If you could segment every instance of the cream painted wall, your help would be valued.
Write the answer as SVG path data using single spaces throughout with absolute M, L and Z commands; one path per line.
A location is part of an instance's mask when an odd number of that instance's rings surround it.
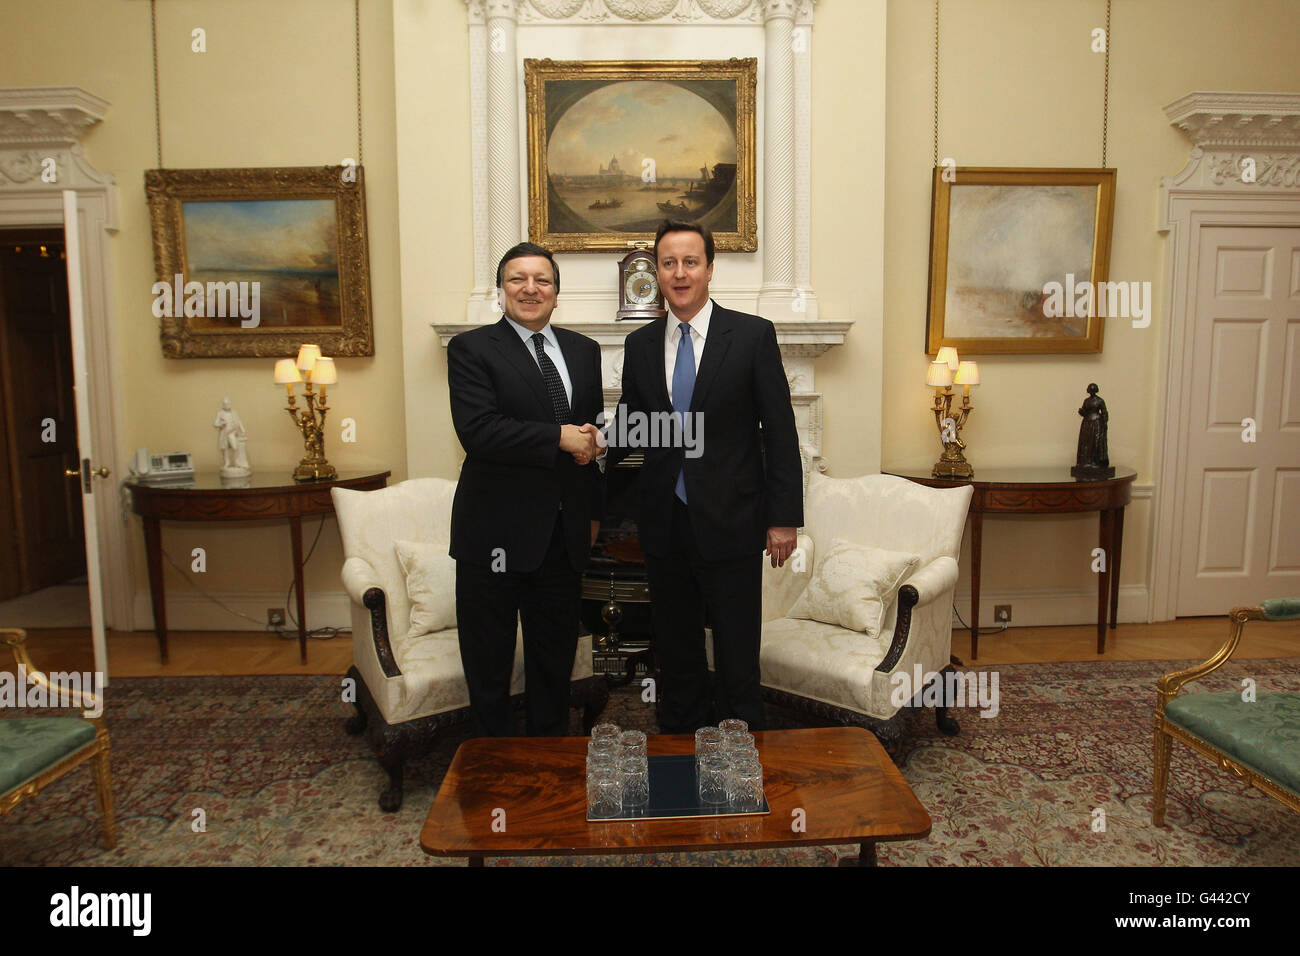
M 248 454 L 255 469 L 290 472 L 302 454 L 302 442 L 284 411 L 284 391 L 271 383 L 271 359 L 168 360 L 161 353 L 149 289 L 154 281 L 150 222 L 143 184 L 144 170 L 156 167 L 149 4 L 140 0 L 6 2 L 0 16 L 4 32 L 0 86 L 78 85 L 111 102 L 109 113 L 84 139 L 87 158 L 97 169 L 115 174 L 120 191 L 121 230 L 111 241 L 115 384 L 126 418 L 118 424 L 117 462 L 124 467 L 134 447 L 194 451 L 200 469 L 219 465 L 213 421 L 223 396 L 230 396 L 249 432 Z M 353 12 L 349 0 L 206 0 L 171 0 L 158 4 L 159 62 L 164 163 L 169 167 L 311 166 L 336 164 L 357 153 Z M 391 12 L 387 3 L 365 2 L 362 11 L 365 160 L 376 356 L 338 359 L 340 384 L 329 391 L 334 421 L 350 416 L 357 421 L 357 444 L 341 445 L 336 425 L 325 441 L 328 458 L 342 469 L 391 467 L 394 481 L 406 477 L 397 266 Z M 207 550 L 207 573 L 192 575 L 197 584 L 261 620 L 266 606 L 281 606 L 293 573 L 286 524 L 165 524 L 163 548 L 189 572 L 191 548 Z M 255 626 L 201 599 L 167 566 L 171 626 L 222 629 Z M 307 569 L 307 590 L 340 592 L 341 550 L 332 518 Z M 139 610 L 147 609 L 147 585 L 139 520 L 130 516 Z M 347 625 L 346 605 L 336 601 L 310 624 Z M 206 29 L 207 53 L 191 53 L 191 29 Z M 137 627 L 152 626 L 147 613 L 137 616 Z M 308 546 L 316 530 L 314 521 L 305 530 Z
M 882 63 L 876 4 L 821 0 L 815 16 L 813 82 L 813 277 L 823 317 L 855 321 L 846 344 L 818 360 L 817 383 L 825 397 L 825 453 L 832 475 L 857 475 L 883 464 L 930 461 L 939 453 L 923 387 L 931 157 L 932 6 L 928 0 L 889 1 Z M 1300 30 L 1300 5 L 1289 0 L 1115 0 L 1113 10 L 1109 164 L 1119 168 L 1111 278 L 1153 282 L 1152 327 L 1139 331 L 1111 321 L 1101 356 L 980 357 L 984 378 L 966 434 L 974 464 L 1071 462 L 1084 385 L 1097 380 L 1111 408 L 1111 459 L 1138 467 L 1140 483 L 1154 483 L 1153 446 L 1159 430 L 1163 238 L 1154 231 L 1156 183 L 1183 166 L 1188 147 L 1160 107 L 1192 89 L 1296 90 L 1300 79 L 1292 42 Z M 394 36 L 390 4 L 362 0 L 367 191 L 377 356 L 342 360 L 334 407 L 358 420 L 359 445 L 328 444 L 331 460 L 344 467 L 383 464 L 395 474 L 456 476 L 461 454 L 447 410 L 444 353 L 427 323 L 461 317 L 472 284 L 468 64 L 463 0 L 424 0 L 415 9 L 444 25 L 433 48 L 412 48 L 410 37 Z M 113 103 L 107 119 L 86 137 L 87 156 L 97 168 L 115 173 L 121 188 L 122 231 L 112 242 L 118 380 L 127 410 L 119 461 L 137 445 L 193 449 L 208 464 L 216 461 L 210 424 L 222 394 L 230 394 L 251 431 L 250 455 L 259 467 L 292 467 L 300 448 L 261 360 L 168 361 L 161 358 L 148 296 L 154 273 L 142 174 L 154 161 L 148 4 L 142 0 L 6 2 L 0 86 L 78 84 Z M 165 160 L 169 166 L 331 165 L 355 153 L 351 4 L 344 0 L 170 0 L 159 5 Z M 1102 59 L 1088 50 L 1089 32 L 1104 21 L 1104 0 L 943 0 L 941 151 L 963 165 L 1099 165 Z M 1087 613 L 1096 517 L 988 520 L 985 530 L 984 592 L 989 616 L 992 594 L 1016 594 L 1043 616 L 1066 595 Z M 289 580 L 289 543 L 283 526 L 168 525 L 163 544 L 180 561 L 194 545 L 208 547 L 209 569 L 201 585 L 236 596 L 249 609 Z M 1124 617 L 1143 617 L 1150 506 L 1140 500 L 1130 508 L 1125 530 Z M 397 129 L 393 81 L 395 56 L 425 77 L 431 120 L 425 128 Z M 422 268 L 398 275 L 398 216 L 436 217 L 440 227 L 414 255 Z M 331 521 L 307 572 L 310 592 L 337 596 L 340 553 Z M 397 177 L 397 137 L 411 138 L 435 157 L 436 177 Z M 880 254 L 879 212 L 883 206 L 884 310 L 877 289 L 862 288 L 860 261 Z M 239 627 L 240 619 L 193 603 L 196 626 Z M 884 104 L 854 97 L 883 68 L 888 86 Z M 206 27 L 209 53 L 189 53 L 189 30 Z M 883 395 L 862 385 L 873 362 L 883 364 Z M 168 570 L 172 596 L 185 595 L 185 585 Z M 144 588 L 142 546 L 135 561 Z

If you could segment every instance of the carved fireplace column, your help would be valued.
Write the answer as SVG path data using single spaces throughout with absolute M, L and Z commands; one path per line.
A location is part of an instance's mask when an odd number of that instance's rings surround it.
M 488 200 L 488 245 L 485 276 L 476 276 L 476 285 L 484 281 L 484 300 L 490 310 L 495 308 L 495 275 L 492 271 L 506 250 L 519 241 L 521 227 L 520 172 L 518 131 L 519 127 L 519 72 L 516 47 L 517 12 L 518 0 L 490 0 L 485 4 L 486 24 L 481 51 L 485 51 L 487 88 L 487 122 L 486 145 Z
M 764 107 L 763 126 L 764 143 L 762 220 L 760 225 L 763 254 L 763 276 L 758 299 L 760 315 L 771 319 L 793 317 L 795 262 L 795 209 L 794 34 L 795 0 L 766 0 L 764 5 L 765 41 Z

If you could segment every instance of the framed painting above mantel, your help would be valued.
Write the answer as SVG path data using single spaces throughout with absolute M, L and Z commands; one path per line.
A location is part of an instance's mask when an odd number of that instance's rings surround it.
M 720 61 L 563 61 L 525 59 L 528 132 L 529 239 L 555 251 L 626 251 L 634 241 L 652 241 L 659 222 L 666 218 L 697 219 L 712 230 L 717 251 L 757 251 L 755 135 L 756 58 Z
M 960 354 L 1052 354 L 1101 352 L 1105 317 L 1128 314 L 1130 284 L 1109 284 L 1108 277 L 1116 170 L 1108 169 L 963 168 L 939 166 L 934 169 L 926 352 L 933 355 L 943 346 L 954 346 Z
M 332 356 L 369 356 L 374 354 L 363 168 L 357 166 L 147 170 L 144 176 L 152 223 L 156 281 L 153 290 L 153 313 L 160 320 L 161 351 L 169 358 L 256 357 L 294 357 L 304 342 L 312 342 Z

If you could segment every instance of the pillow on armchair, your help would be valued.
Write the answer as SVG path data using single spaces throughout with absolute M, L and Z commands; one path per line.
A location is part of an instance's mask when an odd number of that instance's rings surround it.
M 836 538 L 816 565 L 810 582 L 788 613 L 789 618 L 809 619 L 858 631 L 871 638 L 878 636 L 885 613 L 893 596 L 904 581 L 920 564 L 919 554 L 883 550 Z
M 410 626 L 405 638 L 414 638 L 425 634 L 456 627 L 455 578 L 455 562 L 448 554 L 447 546 L 415 541 L 395 541 L 395 547 L 399 562 L 405 576 L 410 609 Z

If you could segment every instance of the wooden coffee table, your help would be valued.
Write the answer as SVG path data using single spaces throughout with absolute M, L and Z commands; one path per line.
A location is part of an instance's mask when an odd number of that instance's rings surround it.
M 759 732 L 754 735 L 764 769 L 764 786 L 772 813 L 761 816 L 710 817 L 589 823 L 586 819 L 585 764 L 587 738 L 478 738 L 463 743 L 454 757 L 421 832 L 421 846 L 432 856 L 467 857 L 471 866 L 482 866 L 486 857 L 694 851 L 859 843 L 860 857 L 840 864 L 875 865 L 875 843 L 927 837 L 932 821 L 875 737 L 862 728 L 840 727 Z M 692 754 L 695 740 L 689 734 L 648 737 L 648 754 Z

